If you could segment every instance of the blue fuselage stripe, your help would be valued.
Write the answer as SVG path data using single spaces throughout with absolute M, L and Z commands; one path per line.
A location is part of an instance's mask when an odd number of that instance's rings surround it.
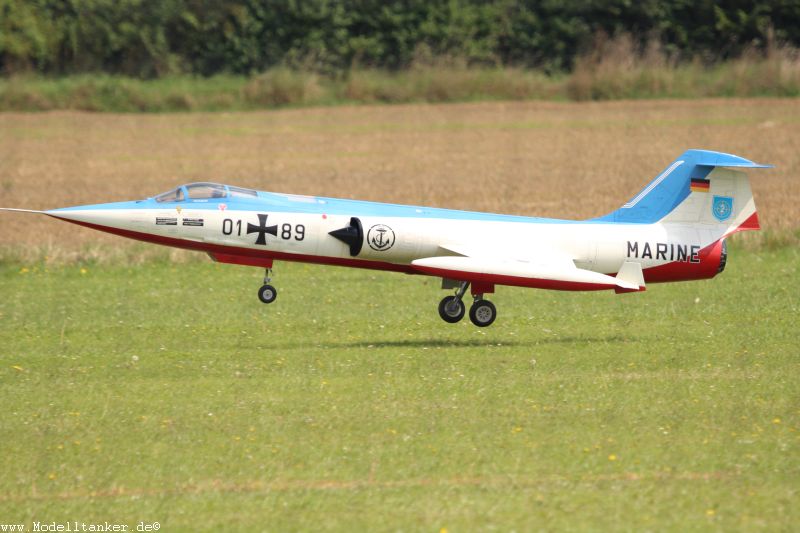
M 153 199 L 146 200 L 77 206 L 52 210 L 52 213 L 75 211 L 102 210 L 118 210 L 161 209 L 174 211 L 179 207 L 183 210 L 191 211 L 204 210 L 219 210 L 222 203 L 227 210 L 319 214 L 370 217 L 382 217 L 451 220 L 463 220 L 547 224 L 609 223 L 603 220 L 580 221 L 511 215 L 381 203 L 375 202 L 316 197 L 311 201 L 295 201 L 283 194 L 261 192 L 257 199 L 230 198 L 196 201 L 166 202 L 157 202 Z

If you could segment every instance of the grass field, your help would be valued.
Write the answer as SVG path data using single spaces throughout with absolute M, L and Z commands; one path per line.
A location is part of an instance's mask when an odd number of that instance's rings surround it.
M 434 278 L 279 263 L 275 283 L 281 295 L 273 306 L 261 305 L 254 295 L 263 274 L 257 269 L 219 265 L 198 256 L 112 238 L 42 217 L 0 214 L 0 523 L 73 522 L 159 523 L 163 530 L 637 530 L 791 530 L 800 520 L 800 379 L 797 281 L 800 271 L 798 190 L 800 105 L 795 99 L 582 104 L 506 103 L 313 109 L 255 113 L 178 115 L 0 114 L 0 206 L 40 208 L 146 197 L 188 181 L 213 180 L 270 190 L 546 216 L 589 217 L 612 211 L 688 147 L 718 149 L 778 166 L 751 176 L 764 232 L 735 237 L 725 273 L 711 281 L 652 286 L 642 295 L 580 294 L 501 288 L 494 297 L 500 316 L 491 328 L 443 324 L 434 307 L 443 294 Z
M 733 251 L 728 271 L 714 281 L 655 286 L 642 295 L 577 294 L 500 289 L 495 299 L 501 314 L 494 327 L 481 331 L 466 322 L 450 327 L 436 315 L 437 284 L 425 278 L 298 265 L 281 266 L 277 280 L 281 298 L 270 308 L 255 300 L 260 273 L 254 269 L 196 263 L 180 266 L 156 262 L 143 267 L 6 267 L 0 270 L 0 391 L 2 444 L 0 448 L 0 517 L 4 522 L 60 521 L 160 522 L 164 529 L 370 530 L 693 529 L 787 530 L 800 520 L 797 503 L 800 424 L 797 307 L 798 251 L 787 248 L 770 252 Z

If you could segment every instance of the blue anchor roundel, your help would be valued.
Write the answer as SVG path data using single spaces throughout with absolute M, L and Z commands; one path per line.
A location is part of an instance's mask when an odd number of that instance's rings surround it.
M 732 197 L 722 196 L 717 196 L 713 196 L 712 213 L 717 220 L 721 221 L 725 221 L 732 215 L 733 199 Z

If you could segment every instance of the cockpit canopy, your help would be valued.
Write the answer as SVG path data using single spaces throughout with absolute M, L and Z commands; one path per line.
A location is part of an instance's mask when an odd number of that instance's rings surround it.
M 172 190 L 156 196 L 155 200 L 160 203 L 191 201 L 203 201 L 216 200 L 231 197 L 243 197 L 256 198 L 258 194 L 256 190 L 242 188 L 220 184 L 207 182 L 200 182 L 180 186 Z

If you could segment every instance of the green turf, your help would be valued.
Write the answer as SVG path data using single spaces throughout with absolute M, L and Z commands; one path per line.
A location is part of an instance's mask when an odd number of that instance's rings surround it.
M 144 266 L 0 267 L 0 523 L 106 521 L 118 523 L 159 522 L 163 530 L 493 530 L 789 530 L 799 523 L 800 456 L 799 251 L 790 249 L 732 252 L 726 273 L 712 281 L 651 286 L 645 294 L 567 293 L 501 288 L 492 298 L 499 308 L 499 320 L 488 329 L 442 323 L 434 307 L 443 294 L 436 279 L 283 263 L 277 265 L 278 302 L 268 307 L 256 301 L 260 270 L 201 262 L 176 265 L 156 262 Z

